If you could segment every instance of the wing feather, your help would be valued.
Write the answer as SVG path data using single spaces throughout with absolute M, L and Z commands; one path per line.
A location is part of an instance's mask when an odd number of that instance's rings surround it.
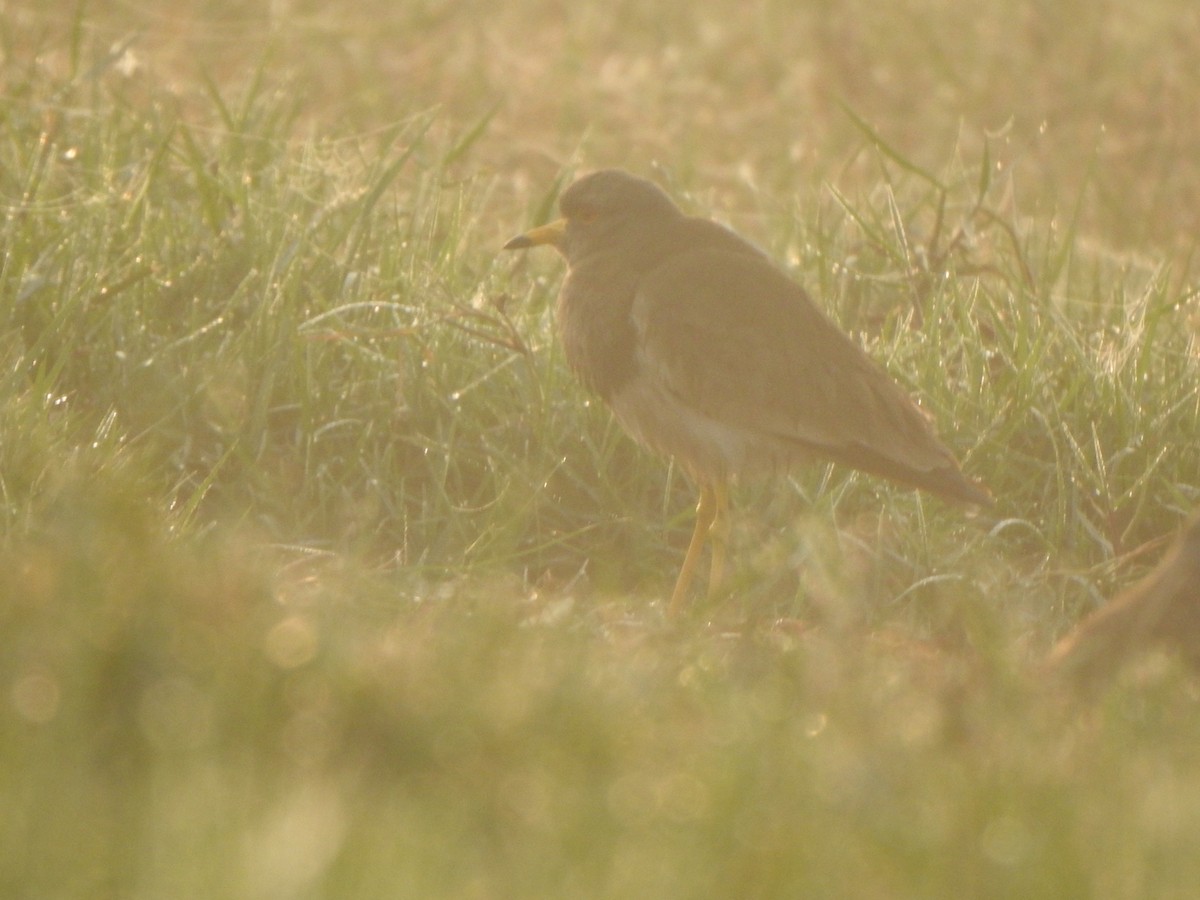
M 873 360 L 818 309 L 803 290 L 763 256 L 734 245 L 726 247 L 707 246 L 676 253 L 641 280 L 631 311 L 638 337 L 642 363 L 685 406 L 718 421 L 741 428 L 763 439 L 795 443 L 797 447 L 871 472 L 973 502 L 987 502 L 986 492 L 962 476 L 950 452 L 938 441 L 925 415 Z

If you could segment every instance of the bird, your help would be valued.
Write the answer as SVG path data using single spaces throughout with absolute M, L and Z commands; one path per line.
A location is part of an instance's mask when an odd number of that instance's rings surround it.
M 1200 512 L 1196 512 L 1185 524 L 1157 566 L 1147 575 L 1086 618 L 1054 646 L 1046 661 L 1046 669 L 1063 677 L 1084 690 L 1092 690 L 1102 684 L 1105 676 L 1115 674 L 1123 663 L 1152 648 L 1175 650 L 1194 669 L 1200 669 Z
M 711 599 L 723 580 L 730 527 L 729 483 L 737 476 L 767 475 L 807 463 L 832 461 L 956 501 L 987 506 L 993 499 L 984 485 L 965 476 L 953 455 L 937 438 L 926 414 L 765 252 L 716 221 L 686 215 L 657 183 L 611 167 L 579 177 L 559 195 L 560 218 L 511 238 L 504 251 L 551 245 L 565 258 L 568 268 L 555 305 L 556 327 L 567 363 L 586 388 L 604 400 L 624 429 L 640 443 L 674 460 L 700 488 L 694 529 L 667 606 L 670 619 L 684 608 L 703 547 L 712 543 L 708 591 Z

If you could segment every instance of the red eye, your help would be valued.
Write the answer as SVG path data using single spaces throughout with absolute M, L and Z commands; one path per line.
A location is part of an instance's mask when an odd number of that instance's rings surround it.
M 574 212 L 572 218 L 579 223 L 584 224 L 594 221 L 598 217 L 598 213 L 593 207 L 581 207 Z

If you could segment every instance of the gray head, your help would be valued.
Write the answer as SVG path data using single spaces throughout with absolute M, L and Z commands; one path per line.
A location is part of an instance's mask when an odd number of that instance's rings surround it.
M 654 240 L 664 226 L 682 217 L 682 213 L 668 195 L 654 183 L 619 169 L 602 169 L 578 179 L 560 197 L 559 205 L 567 224 L 562 250 L 569 260 L 575 261 L 595 251 L 635 250 Z
M 668 225 L 682 218 L 683 214 L 666 193 L 652 182 L 618 169 L 602 169 L 579 178 L 564 191 L 559 201 L 563 219 L 514 238 L 504 249 L 519 249 L 542 244 L 553 244 L 573 264 L 596 252 L 639 254 L 660 242 L 655 238 Z

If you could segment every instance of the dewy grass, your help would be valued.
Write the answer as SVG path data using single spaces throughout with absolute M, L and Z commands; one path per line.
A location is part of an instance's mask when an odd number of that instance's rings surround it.
M 677 7 L 660 30 L 649 8 L 549 10 L 530 0 L 490 12 L 374 4 L 296 18 L 200 4 L 60 12 L 15 7 L 0 27 L 0 319 L 0 895 L 15 897 L 1189 896 L 1199 879 L 1195 677 L 1170 657 L 1141 660 L 1086 706 L 1041 675 L 1040 658 L 1059 634 L 1158 559 L 1161 541 L 1199 501 L 1200 370 L 1193 273 L 1171 230 L 1194 210 L 1193 117 L 1177 114 L 1195 87 L 1185 9 L 1163 2 L 1118 11 L 1079 2 L 1012 23 L 1001 7 L 845 4 L 818 13 L 780 5 L 723 16 Z M 681 198 L 754 236 L 928 408 L 966 468 L 997 494 L 996 510 L 974 515 L 833 467 L 738 486 L 730 596 L 671 630 L 658 610 L 689 530 L 692 493 L 681 474 L 631 443 L 567 373 L 551 332 L 559 263 L 498 257 L 505 237 L 548 218 L 568 172 L 618 162 L 652 173 L 651 158 Z M 1103 142 L 1089 116 L 1109 113 Z

